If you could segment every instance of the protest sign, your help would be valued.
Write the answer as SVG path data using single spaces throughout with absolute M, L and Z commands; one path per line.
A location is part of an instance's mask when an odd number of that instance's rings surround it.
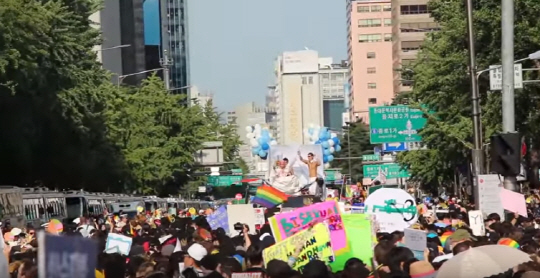
M 485 227 L 484 222 L 483 215 L 482 211 L 478 210 L 472 210 L 468 212 L 468 214 L 470 227 L 473 233 L 473 235 L 478 236 L 484 236 L 485 234 Z
M 393 188 L 381 188 L 368 196 L 365 202 L 365 213 L 375 215 L 380 229 L 379 232 L 384 233 L 391 233 L 395 231 L 404 231 L 404 229 L 409 227 L 417 222 L 418 216 L 416 203 L 413 197 L 404 190 Z
M 331 265 L 333 271 L 339 271 L 343 269 L 346 262 L 351 258 L 356 258 L 360 259 L 364 262 L 369 262 L 373 255 L 373 251 L 375 239 L 375 233 L 373 231 L 372 216 L 365 214 L 350 214 L 348 215 L 342 215 L 342 219 L 347 235 L 351 235 L 347 239 L 349 250 L 342 254 L 336 256 L 336 260 Z
M 425 231 L 413 229 L 405 229 L 404 234 L 404 242 L 406 247 L 414 251 L 421 251 L 423 252 L 427 246 L 427 235 Z
M 229 227 L 227 210 L 225 206 L 221 206 L 213 213 L 207 216 L 207 221 L 212 229 L 214 230 L 218 228 L 223 228 L 225 232 L 225 233 L 229 234 Z
M 95 278 L 95 271 L 97 264 L 97 255 L 98 249 L 96 244 L 93 240 L 80 237 L 71 237 L 51 235 L 41 231 L 38 235 L 39 250 L 38 255 L 38 269 L 39 277 L 56 278 L 72 277 L 89 278 Z
M 300 271 L 309 261 L 317 259 L 327 263 L 330 263 L 334 261 L 334 255 L 331 247 L 330 234 L 326 224 L 320 223 L 311 228 L 305 229 L 286 239 L 277 243 L 263 250 L 263 256 L 265 264 L 274 259 L 285 261 L 287 261 L 290 256 L 295 255 L 297 247 L 302 244 L 302 250 L 292 268 Z
M 128 256 L 131 248 L 132 242 L 132 238 L 119 234 L 109 233 L 107 239 L 106 243 L 105 252 L 109 254 L 113 253 L 117 253 Z
M 524 195 L 501 187 L 500 192 L 500 199 L 502 203 L 503 208 L 513 213 L 517 213 L 522 216 L 528 217 L 526 205 L 526 201 Z
M 294 211 L 282 213 L 274 216 L 269 219 L 269 221 L 274 237 L 278 242 L 287 238 L 304 229 L 311 224 L 325 222 L 328 226 L 330 233 L 333 251 L 336 255 L 342 252 L 345 252 L 347 248 L 347 240 L 340 213 L 336 201 L 327 201 L 296 209 Z
M 229 229 L 229 235 L 234 236 L 239 235 L 240 231 L 233 230 L 234 224 L 239 223 L 248 225 L 250 234 L 254 234 L 256 231 L 255 223 L 256 219 L 255 212 L 254 212 L 252 204 L 238 204 L 234 205 L 228 205 L 227 210 Z
M 265 224 L 264 208 L 254 208 L 255 218 L 255 225 L 259 225 L 261 226 Z
M 260 273 L 232 273 L 232 278 L 260 278 L 262 277 L 262 273 L 258 272 Z

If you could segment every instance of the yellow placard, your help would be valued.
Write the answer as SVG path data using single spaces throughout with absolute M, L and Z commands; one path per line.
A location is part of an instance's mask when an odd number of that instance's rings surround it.
M 288 258 L 296 253 L 297 246 L 302 245 L 302 249 L 296 261 L 292 267 L 296 270 L 301 270 L 309 261 L 317 259 L 329 263 L 333 262 L 335 260 L 333 251 L 331 245 L 330 234 L 326 224 L 320 223 L 311 228 L 301 231 L 294 235 L 267 248 L 263 252 L 263 254 L 265 265 L 270 261 L 274 259 L 284 261 L 288 261 Z
M 193 217 L 196 213 L 197 215 L 197 212 L 195 208 L 192 207 L 188 209 L 188 211 Z

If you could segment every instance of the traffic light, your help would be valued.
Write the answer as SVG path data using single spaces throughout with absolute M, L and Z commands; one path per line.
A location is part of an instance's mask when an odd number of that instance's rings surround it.
M 517 133 L 504 133 L 491 136 L 491 169 L 492 171 L 504 176 L 515 176 L 520 174 L 521 152 L 521 136 Z

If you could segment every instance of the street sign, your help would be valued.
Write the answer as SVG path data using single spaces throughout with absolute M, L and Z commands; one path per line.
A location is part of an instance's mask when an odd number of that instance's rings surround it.
M 400 165 L 396 163 L 386 163 L 388 164 L 370 165 L 363 165 L 363 172 L 364 178 L 368 178 L 375 179 L 379 174 L 379 168 L 383 174 L 384 172 L 386 179 L 399 178 L 407 178 L 411 176 L 406 170 L 402 170 Z
M 335 182 L 341 180 L 342 178 L 341 170 L 333 169 L 327 169 L 329 170 L 324 170 L 325 176 L 325 181 L 330 182 Z
M 410 108 L 408 106 L 400 105 L 398 106 L 387 106 L 369 107 L 370 126 L 370 140 L 372 144 L 403 142 L 417 142 L 421 141 L 421 136 L 417 134 L 419 129 L 423 128 L 427 120 L 424 116 L 422 110 Z
M 380 159 L 380 155 L 376 154 L 371 154 L 373 155 L 362 155 L 362 161 L 379 161 Z
M 242 169 L 231 169 L 232 176 L 233 175 L 242 175 L 243 173 Z
M 502 90 L 502 69 L 501 65 L 492 65 L 491 64 L 489 74 L 490 72 L 490 90 L 494 91 L 497 90 Z M 522 64 L 514 64 L 514 88 L 517 89 L 522 89 L 523 87 Z
M 236 175 L 232 175 L 230 176 L 208 176 L 208 181 L 207 183 L 212 186 L 229 186 L 233 184 L 239 184 L 241 185 L 242 176 Z
M 383 150 L 387 152 L 395 152 L 404 151 L 408 150 L 407 145 L 406 143 L 386 143 L 384 144 L 383 145 Z

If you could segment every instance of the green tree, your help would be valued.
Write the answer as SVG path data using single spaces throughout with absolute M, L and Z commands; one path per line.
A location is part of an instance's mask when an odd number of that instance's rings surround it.
M 331 163 L 331 168 L 341 168 L 343 174 L 349 175 L 349 159 L 345 159 L 350 157 L 354 158 L 350 160 L 353 183 L 354 182 L 361 181 L 363 177 L 363 169 L 361 156 L 367 154 L 373 154 L 373 150 L 375 146 L 370 143 L 369 132 L 369 127 L 361 121 L 353 123 L 352 122 L 349 128 L 340 136 L 341 152 L 338 152 L 335 156 L 336 159 Z M 348 152 L 350 147 L 350 153 Z M 343 157 L 344 159 L 338 159 Z
M 203 113 L 206 119 L 207 123 L 207 141 L 222 141 L 225 161 L 230 162 L 235 162 L 238 158 L 238 154 L 239 148 L 242 143 L 237 133 L 237 127 L 235 123 L 222 123 L 221 121 L 222 113 L 218 113 L 213 105 L 213 103 L 210 99 L 203 108 Z
M 99 43 L 99 31 L 90 25 L 89 16 L 97 10 L 96 2 L 91 0 L 63 1 L 36 1 L 0 0 L 0 129 L 2 133 L 0 148 L 1 168 L 0 182 L 4 184 L 31 185 L 38 180 L 46 185 L 62 188 L 92 188 L 98 190 L 120 190 L 117 185 L 123 174 L 123 160 L 106 136 L 104 111 L 110 88 L 107 74 L 101 67 L 92 48 Z
M 111 100 L 108 112 L 109 134 L 112 141 L 117 143 L 123 154 L 133 178 L 135 188 L 140 192 L 158 194 L 172 193 L 177 194 L 170 187 L 177 187 L 185 182 L 187 166 L 194 164 L 194 153 L 200 149 L 203 142 L 207 139 L 206 128 L 207 122 L 200 107 L 179 105 L 185 96 L 169 93 L 164 87 L 163 81 L 154 75 L 145 80 L 140 88 L 121 88 L 116 97 Z M 178 184 L 177 179 L 183 180 Z
M 423 105 L 435 113 L 429 116 L 425 128 L 420 131 L 424 143 L 430 150 L 405 152 L 398 156 L 398 161 L 410 170 L 412 178 L 432 188 L 451 183 L 456 168 L 467 168 L 470 162 L 470 151 L 472 147 L 472 132 L 470 86 L 470 79 L 468 73 L 468 56 L 467 23 L 464 2 L 460 0 L 432 0 L 429 4 L 431 15 L 441 26 L 441 30 L 434 33 L 426 38 L 416 62 L 413 66 L 414 89 L 408 96 L 409 103 L 416 106 Z M 483 69 L 495 64 L 500 64 L 501 56 L 501 15 L 500 1 L 492 0 L 478 0 L 475 4 L 473 12 L 478 69 Z M 540 7 L 535 0 L 515 0 L 515 9 L 521 12 L 515 23 L 515 54 L 517 58 L 524 57 L 540 48 L 540 22 L 536 19 L 540 11 Z M 533 148 L 538 149 L 539 127 L 539 116 L 538 86 L 527 86 L 522 90 L 516 90 L 516 127 L 523 135 L 535 139 Z M 482 110 L 483 140 L 486 145 L 489 141 L 489 136 L 501 130 L 501 97 L 500 92 L 487 93 L 489 83 L 488 74 L 479 79 Z M 538 73 L 527 73 L 526 78 L 536 77 Z M 525 62 L 524 67 L 532 67 L 533 62 Z

